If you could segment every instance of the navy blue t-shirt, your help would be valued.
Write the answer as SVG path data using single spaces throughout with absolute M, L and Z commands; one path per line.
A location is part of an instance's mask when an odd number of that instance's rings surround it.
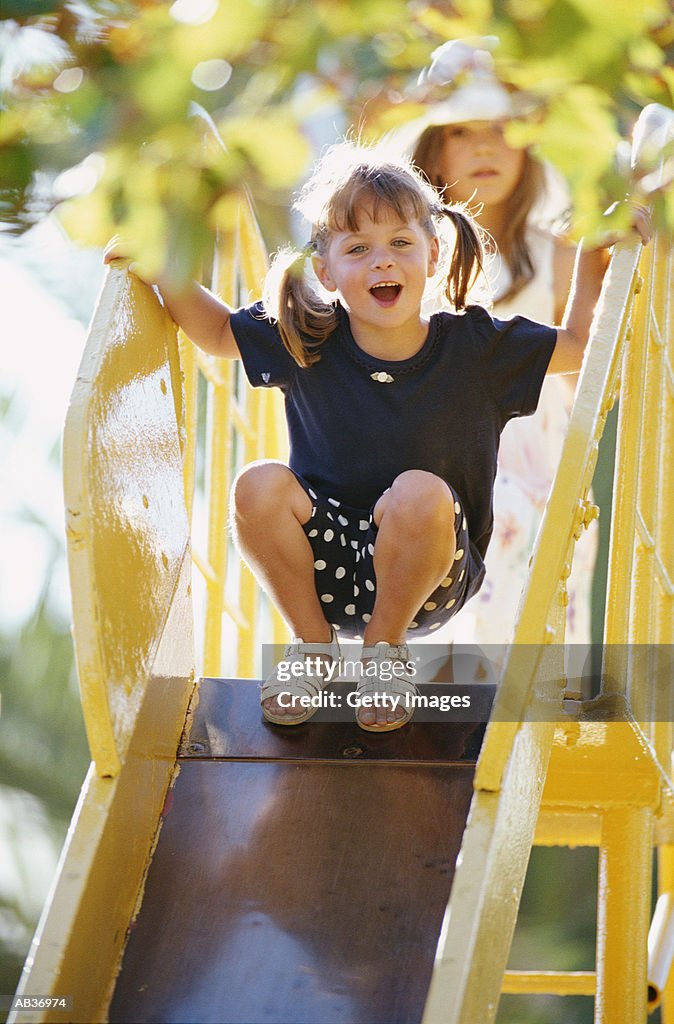
M 458 494 L 466 515 L 471 543 L 482 560 L 485 554 L 493 527 L 492 500 L 500 433 L 512 417 L 533 414 L 556 341 L 556 329 L 519 317 L 506 321 L 495 320 L 481 307 L 471 307 L 459 315 L 440 311 L 431 317 L 426 340 L 416 356 L 400 361 L 379 360 L 363 351 L 354 340 L 345 311 L 337 304 L 338 326 L 320 347 L 320 361 L 308 368 L 299 367 L 284 346 L 277 327 L 259 303 L 233 313 L 231 325 L 251 386 L 278 386 L 284 394 L 290 444 L 290 467 L 320 492 L 356 509 L 368 510 L 401 472 L 414 468 L 440 475 Z

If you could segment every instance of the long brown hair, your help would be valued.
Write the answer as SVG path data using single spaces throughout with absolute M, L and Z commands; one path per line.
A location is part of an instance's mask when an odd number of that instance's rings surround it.
M 525 148 L 523 166 L 519 182 L 508 200 L 508 216 L 499 250 L 511 273 L 511 286 L 508 292 L 509 297 L 518 293 L 533 277 L 534 269 L 526 234 L 532 209 L 545 193 L 545 172 L 543 164 Z M 451 194 L 451 185 L 439 174 L 440 158 L 446 125 L 428 127 L 421 135 L 413 153 L 412 162 L 444 198 Z
M 336 305 L 323 301 L 306 279 L 306 261 L 313 254 L 324 256 L 334 232 L 357 230 L 359 217 L 364 205 L 370 205 L 375 220 L 382 210 L 390 210 L 403 221 L 417 221 L 431 238 L 437 237 L 440 220 L 447 217 L 454 226 L 456 237 L 452 246 L 445 288 L 446 294 L 457 310 L 465 308 L 470 287 L 482 267 L 484 255 L 481 229 L 459 204 L 442 204 L 437 193 L 408 160 L 380 159 L 375 151 L 352 143 L 344 143 L 332 147 L 318 164 L 295 204 L 311 225 L 311 241 L 303 252 L 286 249 L 275 256 L 265 288 L 264 304 L 266 313 L 277 321 L 283 343 L 298 364 L 306 368 L 320 359 L 320 346 L 337 325 Z

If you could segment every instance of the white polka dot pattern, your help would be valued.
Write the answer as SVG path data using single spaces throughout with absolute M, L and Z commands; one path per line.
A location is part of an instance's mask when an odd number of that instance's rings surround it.
M 370 622 L 377 588 L 373 562 L 377 532 L 371 514 L 343 506 L 339 501 L 323 496 L 316 497 L 312 489 L 305 488 L 315 503 L 312 510 L 312 520 L 303 528 L 313 549 L 316 586 L 319 599 L 334 620 L 333 625 L 344 637 L 359 639 L 355 632 L 359 625 Z M 445 576 L 420 609 L 408 628 L 417 636 L 435 632 L 460 608 L 464 598 L 465 580 L 474 562 L 467 560 L 467 522 L 459 501 L 455 499 L 457 549 L 454 556 L 455 574 Z

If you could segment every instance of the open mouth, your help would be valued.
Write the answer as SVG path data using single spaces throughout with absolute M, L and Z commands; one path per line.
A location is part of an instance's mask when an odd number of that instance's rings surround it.
M 383 282 L 375 285 L 370 289 L 370 293 L 381 306 L 390 306 L 394 304 L 402 290 L 402 286 L 398 283 L 394 282 Z

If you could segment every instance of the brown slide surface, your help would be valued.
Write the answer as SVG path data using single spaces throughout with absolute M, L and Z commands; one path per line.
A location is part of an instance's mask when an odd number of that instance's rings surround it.
M 254 681 L 203 680 L 199 704 L 149 872 L 142 905 L 132 929 L 110 1010 L 110 1022 L 177 1022 L 229 1024 L 414 1024 L 421 1018 L 437 942 L 470 801 L 481 727 L 449 722 L 414 722 L 403 730 L 382 735 L 366 734 L 351 722 L 311 722 L 288 730 L 262 723 Z

